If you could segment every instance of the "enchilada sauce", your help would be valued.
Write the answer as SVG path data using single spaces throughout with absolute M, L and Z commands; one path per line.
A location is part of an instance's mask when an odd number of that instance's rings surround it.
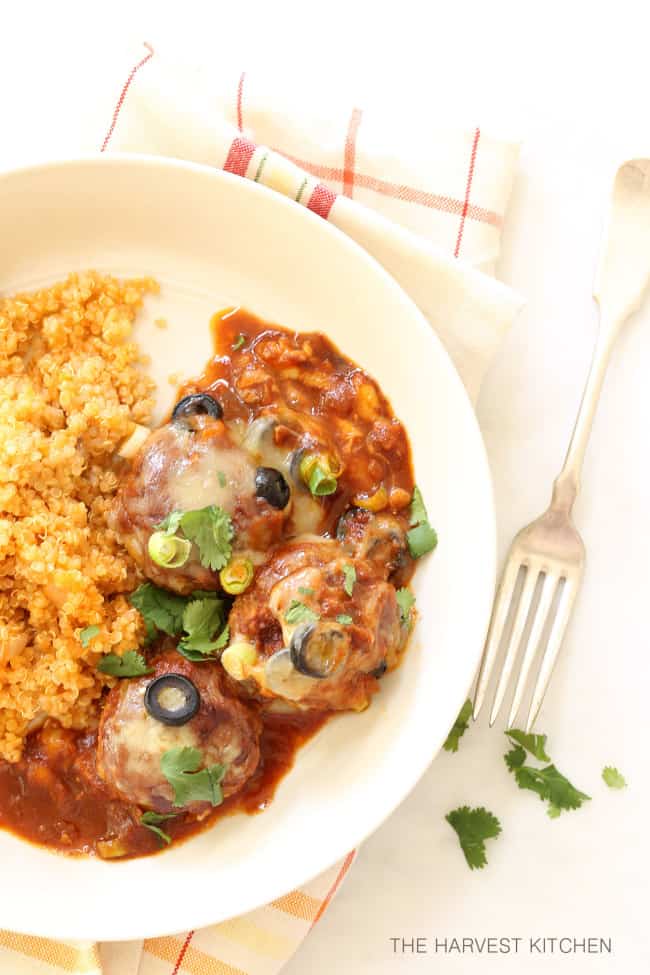
M 321 499 L 326 511 L 326 531 L 332 532 L 340 515 L 349 505 L 380 497 L 385 508 L 408 523 L 408 506 L 414 487 L 407 436 L 378 385 L 320 333 L 293 333 L 262 321 L 239 308 L 227 314 L 220 313 L 212 320 L 215 354 L 200 377 L 185 385 L 178 395 L 207 391 L 221 402 L 226 420 L 239 420 L 246 425 L 262 414 L 286 409 L 313 425 L 315 443 L 324 438 L 344 462 L 335 496 Z M 139 822 L 143 809 L 114 798 L 97 774 L 95 766 L 97 728 L 80 732 L 63 729 L 55 721 L 49 721 L 29 736 L 22 759 L 14 765 L 0 760 L 0 826 L 26 839 L 66 853 L 95 854 L 108 858 L 143 856 L 160 850 L 165 844 Z M 256 813 L 268 805 L 280 780 L 292 766 L 297 750 L 325 724 L 329 714 L 284 715 L 264 713 L 259 767 L 243 788 L 199 821 L 183 814 L 160 825 L 175 843 L 235 812 Z

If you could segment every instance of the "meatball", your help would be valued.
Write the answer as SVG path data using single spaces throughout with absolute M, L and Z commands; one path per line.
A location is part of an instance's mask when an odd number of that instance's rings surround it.
M 123 680 L 110 691 L 103 710 L 98 734 L 97 772 L 114 794 L 125 801 L 162 813 L 173 811 L 173 789 L 161 771 L 161 758 L 170 748 L 197 747 L 202 753 L 202 768 L 219 763 L 227 767 L 221 786 L 224 796 L 239 792 L 260 763 L 259 738 L 261 727 L 259 716 L 227 693 L 227 679 L 218 665 L 210 663 L 192 664 L 173 650 L 167 650 L 155 659 L 153 673 L 142 678 Z M 152 716 L 145 707 L 145 693 L 153 680 L 169 673 L 190 679 L 200 695 L 199 711 L 188 721 L 178 727 L 163 723 Z M 183 807 L 184 811 L 200 816 L 211 808 L 210 803 L 201 801 Z
M 280 698 L 302 709 L 333 710 L 364 710 L 378 687 L 378 677 L 395 665 L 408 633 L 402 623 L 394 586 L 382 579 L 378 566 L 367 560 L 349 558 L 336 541 L 309 537 L 278 547 L 260 571 L 253 588 L 236 602 L 230 617 L 231 646 L 223 654 L 223 666 L 254 693 L 268 699 Z
M 254 563 L 261 561 L 270 545 L 282 539 L 290 507 L 290 493 L 281 473 L 258 468 L 251 454 L 238 445 L 223 420 L 208 414 L 197 414 L 188 419 L 184 417 L 163 426 L 150 435 L 134 459 L 130 471 L 121 483 L 111 520 L 128 551 L 147 577 L 155 583 L 183 594 L 199 589 L 219 589 L 218 573 L 201 564 L 198 550 L 194 544 L 185 562 L 178 567 L 161 566 L 152 560 L 148 548 L 150 537 L 172 511 L 191 511 L 215 505 L 221 508 L 231 517 L 234 531 L 232 546 L 235 553 L 247 555 Z
M 413 572 L 413 561 L 408 549 L 405 524 L 397 517 L 387 513 L 374 514 L 367 510 L 352 507 L 339 518 L 336 535 L 345 552 L 354 557 L 371 561 L 384 577 L 400 587 L 408 582 Z

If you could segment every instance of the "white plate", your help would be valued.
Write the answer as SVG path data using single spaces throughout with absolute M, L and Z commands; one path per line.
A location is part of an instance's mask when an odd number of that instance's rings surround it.
M 440 538 L 438 550 L 418 567 L 415 583 L 420 618 L 403 667 L 384 680 L 381 692 L 366 713 L 337 717 L 301 751 L 295 767 L 281 783 L 270 808 L 258 816 L 230 816 L 205 833 L 158 856 L 119 864 L 53 854 L 0 831 L 0 928 L 60 938 L 114 940 L 153 936 L 203 926 L 249 911 L 280 896 L 332 865 L 373 831 L 409 793 L 440 748 L 468 688 L 479 657 L 493 591 L 495 555 L 494 513 L 488 465 L 474 414 L 450 360 L 417 308 L 384 270 L 343 234 L 299 205 L 248 181 L 195 165 L 145 157 L 111 156 L 35 167 L 0 176 L 0 294 L 54 281 L 74 269 L 96 268 L 126 274 L 152 273 L 161 283 L 161 296 L 148 302 L 139 337 L 153 357 L 163 411 L 174 396 L 167 376 L 180 370 L 186 377 L 201 370 L 210 350 L 207 319 L 221 305 L 241 303 L 262 316 L 296 329 L 323 331 L 380 382 L 411 437 L 417 478 Z M 159 315 L 168 318 L 170 328 L 163 332 L 152 324 Z

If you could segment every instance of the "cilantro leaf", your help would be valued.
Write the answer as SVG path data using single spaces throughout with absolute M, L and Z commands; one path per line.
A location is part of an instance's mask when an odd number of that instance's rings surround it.
M 128 650 L 121 656 L 114 653 L 110 653 L 104 656 L 97 665 L 97 669 L 101 672 L 109 675 L 124 678 L 142 676 L 153 672 L 153 668 L 149 667 L 141 654 L 134 650 Z
M 159 824 L 168 820 L 176 818 L 176 814 L 172 813 L 168 814 L 161 814 L 150 811 L 143 813 L 140 819 L 140 824 L 148 829 L 160 838 L 165 844 L 171 844 L 171 837 L 165 832 L 159 828 Z
M 610 766 L 603 767 L 602 776 L 603 780 L 608 787 L 614 789 L 623 789 L 627 787 L 627 781 L 617 768 Z
M 401 623 L 410 628 L 412 621 L 412 608 L 415 603 L 415 597 L 411 591 L 406 587 L 402 587 L 396 591 L 396 598 L 400 611 Z
M 524 764 L 526 757 L 525 749 L 519 745 L 515 745 L 504 757 L 505 763 L 510 771 L 520 767 Z
M 183 512 L 178 510 L 170 512 L 162 522 L 155 526 L 155 530 L 163 532 L 168 535 L 174 535 L 177 531 L 179 527 Z
M 463 735 L 469 726 L 469 722 L 472 712 L 472 702 L 468 698 L 463 705 L 443 745 L 444 749 L 451 752 L 457 752 L 459 747 L 459 740 Z
M 175 635 L 181 631 L 183 614 L 187 600 L 181 596 L 167 591 L 148 582 L 143 584 L 134 592 L 129 597 L 130 602 L 143 616 L 147 629 L 147 635 L 150 640 L 158 629 L 169 635 Z
M 486 865 L 485 840 L 497 837 L 501 832 L 501 827 L 497 818 L 483 807 L 471 809 L 467 806 L 463 806 L 449 813 L 445 818 L 458 835 L 460 844 L 470 869 L 481 869 Z
M 437 535 L 435 531 L 427 521 L 411 529 L 407 533 L 407 542 L 411 556 L 414 558 L 419 558 L 436 548 L 438 540 Z
M 356 583 L 357 575 L 354 566 L 347 564 L 343 565 L 344 585 L 344 590 L 348 596 L 352 597 L 354 584 Z
M 410 525 L 414 526 L 428 520 L 428 516 L 421 492 L 418 486 L 414 486 L 410 507 Z
M 315 593 L 314 589 L 307 587 L 298 586 L 298 592 L 303 595 L 308 596 L 313 596 Z
M 410 508 L 410 530 L 406 533 L 409 550 L 412 558 L 418 558 L 431 551 L 437 546 L 438 539 L 435 531 L 429 523 L 428 516 L 420 489 L 415 485 L 413 492 Z
M 223 471 L 217 470 L 217 476 L 218 480 L 221 487 L 226 487 L 227 481 L 226 477 Z
M 300 601 L 293 599 L 285 613 L 285 621 L 291 625 L 306 622 L 313 622 L 319 620 L 320 616 Z
M 342 625 L 352 625 L 354 619 L 350 615 L 346 614 L 338 614 L 336 617 L 336 621 Z
M 225 647 L 229 638 L 228 626 L 224 626 L 225 620 L 224 601 L 213 596 L 211 598 L 194 599 L 188 603 L 183 616 L 183 628 L 186 634 L 178 645 L 177 649 L 183 656 L 193 661 L 201 661 L 213 655 L 216 651 Z
M 212 637 L 217 629 L 222 629 L 224 624 L 224 605 L 221 599 L 202 598 L 193 600 L 186 606 L 183 616 L 183 628 L 187 635 L 183 640 L 188 643 L 201 642 L 213 642 Z
M 568 779 L 559 772 L 555 765 L 551 764 L 541 769 L 537 769 L 524 765 L 514 768 L 514 775 L 519 787 L 537 793 L 542 801 L 548 801 L 549 805 L 560 810 L 574 810 L 580 808 L 584 801 L 588 801 L 591 797 L 576 789 Z
M 202 565 L 214 571 L 220 570 L 226 566 L 230 559 L 232 552 L 232 540 L 234 531 L 231 518 L 223 509 L 216 505 L 210 505 L 202 509 L 184 512 L 180 519 L 180 527 L 187 538 L 196 544 L 199 551 L 199 558 Z
M 509 729 L 506 734 L 514 746 L 504 757 L 508 770 L 513 772 L 519 788 L 535 792 L 541 800 L 549 803 L 547 813 L 552 818 L 557 818 L 563 810 L 572 810 L 580 808 L 584 801 L 589 801 L 591 797 L 580 791 L 552 764 L 539 768 L 524 764 L 527 751 L 540 761 L 552 762 L 546 751 L 546 735 L 528 734 L 516 729 Z
M 89 642 L 100 633 L 100 627 L 97 625 L 90 625 L 80 631 L 79 638 L 84 649 L 88 647 Z
M 219 806 L 223 800 L 221 783 L 226 773 L 226 767 L 221 764 L 215 764 L 206 768 L 199 769 L 204 757 L 198 748 L 188 747 L 179 747 L 165 751 L 161 758 L 161 771 L 173 789 L 174 795 L 173 805 L 177 808 L 186 806 L 193 802 L 208 802 L 213 806 Z
M 545 735 L 528 734 L 520 730 L 514 729 L 508 729 L 505 734 L 514 742 L 522 747 L 540 761 L 551 762 L 551 758 L 545 751 L 547 736 Z

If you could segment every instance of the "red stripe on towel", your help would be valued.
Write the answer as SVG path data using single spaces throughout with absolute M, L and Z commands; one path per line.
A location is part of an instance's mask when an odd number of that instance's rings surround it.
M 144 44 L 148 52 L 132 69 L 121 91 L 113 113 L 110 125 L 102 144 L 100 151 L 105 151 L 112 136 L 118 120 L 119 114 L 131 84 L 138 70 L 144 66 L 154 55 L 154 49 L 147 43 Z

